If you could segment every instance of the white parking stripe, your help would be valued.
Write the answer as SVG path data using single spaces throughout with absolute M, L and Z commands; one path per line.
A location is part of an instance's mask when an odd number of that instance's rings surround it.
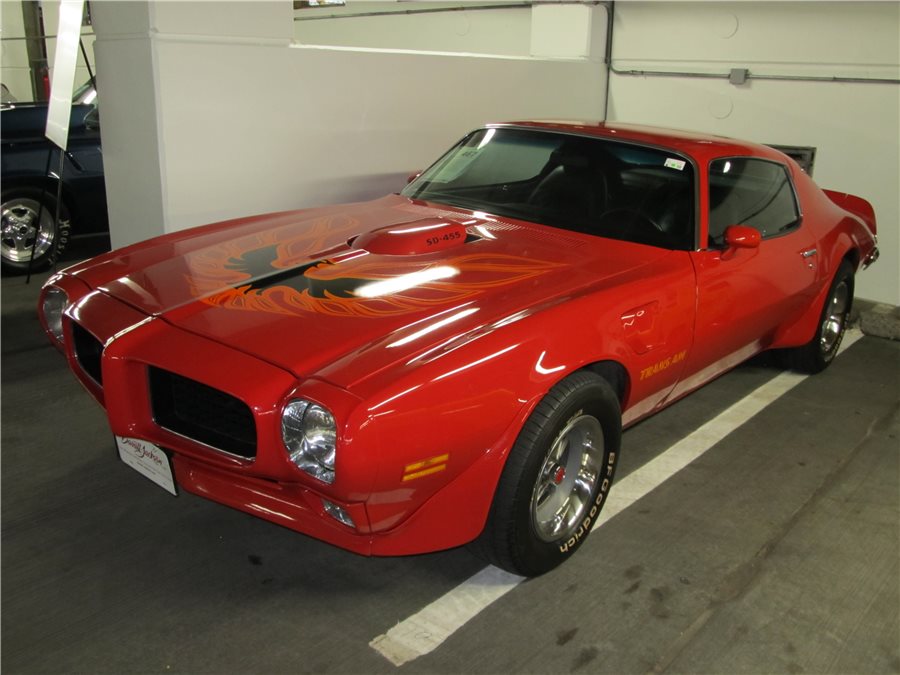
M 423 609 L 372 640 L 369 645 L 396 666 L 400 666 L 432 651 L 478 613 L 521 583 L 525 578 L 488 566 Z M 784 372 L 758 388 L 652 460 L 614 484 L 607 502 L 594 528 L 599 527 L 630 506 L 696 459 L 733 431 L 809 376 Z M 841 352 L 862 337 L 862 333 L 854 328 L 845 334 Z
M 425 608 L 371 641 L 369 645 L 398 667 L 429 652 L 437 647 L 453 633 L 482 610 L 523 581 L 524 577 L 511 574 L 494 566 L 488 566 Z

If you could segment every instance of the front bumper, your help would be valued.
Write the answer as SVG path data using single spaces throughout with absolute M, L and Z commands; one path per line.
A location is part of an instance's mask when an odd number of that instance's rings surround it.
M 177 484 L 186 491 L 275 523 L 362 555 L 372 555 L 372 536 L 360 530 L 369 530 L 365 505 L 361 503 L 339 503 L 357 525 L 357 531 L 339 523 L 325 511 L 323 499 L 335 502 L 335 497 L 325 497 L 309 488 L 298 484 L 284 483 L 252 476 L 235 475 L 233 471 L 224 471 L 211 465 L 176 452 L 173 458 L 173 467 Z
M 289 461 L 280 436 L 280 418 L 285 399 L 298 390 L 294 375 L 266 362 L 167 323 L 163 318 L 149 317 L 103 293 L 94 291 L 83 295 L 67 308 L 63 319 L 64 353 L 75 376 L 105 409 L 114 435 L 146 440 L 170 452 L 176 482 L 182 489 L 360 554 L 371 554 L 371 534 L 364 499 L 345 499 L 341 484 L 333 490 L 318 490 L 311 479 L 306 480 Z M 224 450 L 172 430 L 155 419 L 151 372 L 164 370 L 222 392 L 245 403 L 252 416 L 256 440 L 254 452 L 241 454 Z M 339 506 L 353 518 L 355 529 L 341 523 L 326 512 L 323 499 Z M 354 405 L 348 393 L 328 390 L 331 400 L 339 399 L 341 408 Z M 309 388 L 314 391 L 329 387 L 313 381 Z M 77 297 L 77 289 L 69 288 L 69 297 Z M 359 485 L 351 492 L 362 497 Z M 88 355 L 85 344 L 94 346 Z

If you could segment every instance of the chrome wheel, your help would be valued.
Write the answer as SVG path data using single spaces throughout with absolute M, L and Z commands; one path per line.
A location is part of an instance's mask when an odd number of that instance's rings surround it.
M 36 220 L 41 207 L 37 200 L 28 198 L 16 198 L 3 202 L 2 207 L 2 230 L 0 234 L 0 254 L 4 260 L 15 262 L 27 262 L 31 257 L 33 249 L 35 259 L 41 258 L 49 252 L 53 246 L 56 230 L 54 223 L 54 214 L 45 206 L 41 213 L 40 224 Z
M 621 441 L 621 413 L 618 395 L 608 380 L 598 373 L 580 369 L 555 384 L 542 398 L 523 425 L 510 451 L 496 489 L 486 523 L 473 548 L 494 565 L 520 576 L 535 576 L 546 573 L 566 560 L 584 544 L 606 501 L 613 480 Z
M 569 421 L 554 441 L 539 473 L 531 496 L 531 512 L 534 529 L 540 539 L 547 542 L 568 538 L 578 527 L 588 509 L 596 486 L 599 481 L 604 460 L 604 440 L 601 424 L 595 417 L 581 414 Z
M 821 336 L 819 342 L 821 353 L 826 356 L 833 351 L 839 342 L 844 331 L 850 303 L 850 290 L 846 281 L 842 280 L 834 290 L 825 311 L 822 326 L 820 332 Z

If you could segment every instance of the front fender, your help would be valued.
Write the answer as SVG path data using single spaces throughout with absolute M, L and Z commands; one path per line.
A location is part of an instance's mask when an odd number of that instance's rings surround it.
M 376 549 L 382 553 L 412 550 L 414 537 L 416 550 L 448 548 L 471 541 L 483 528 L 500 474 L 516 438 L 535 406 L 555 384 L 574 372 L 604 362 L 615 364 L 616 384 L 627 413 L 648 412 L 663 401 L 676 382 L 690 346 L 697 292 L 689 256 L 674 252 L 652 270 L 636 270 L 625 278 L 503 317 L 382 367 L 376 375 L 349 388 L 359 397 L 377 437 L 377 473 L 366 505 L 374 537 L 385 536 Z
M 441 550 L 465 544 L 477 538 L 484 528 L 493 499 L 508 453 L 526 420 L 542 397 L 536 396 L 522 406 L 498 441 L 452 480 L 428 498 L 407 518 L 394 528 L 372 537 L 371 554 L 384 556 L 403 555 Z M 370 522 L 377 518 L 383 523 L 386 516 L 390 518 L 391 510 L 381 498 L 370 501 L 367 507 Z

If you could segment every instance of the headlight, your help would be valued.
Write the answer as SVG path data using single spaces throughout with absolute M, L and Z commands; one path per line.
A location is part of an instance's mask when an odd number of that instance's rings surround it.
M 335 469 L 336 423 L 331 413 L 320 405 L 302 399 L 297 399 L 288 403 L 284 410 L 282 418 L 282 432 L 284 443 L 289 453 L 290 458 L 297 467 L 317 479 L 329 484 L 333 482 Z
M 68 297 L 63 290 L 54 286 L 50 286 L 46 291 L 42 305 L 42 311 L 44 320 L 48 329 L 55 339 L 62 343 L 63 340 L 62 315 L 68 303 Z

